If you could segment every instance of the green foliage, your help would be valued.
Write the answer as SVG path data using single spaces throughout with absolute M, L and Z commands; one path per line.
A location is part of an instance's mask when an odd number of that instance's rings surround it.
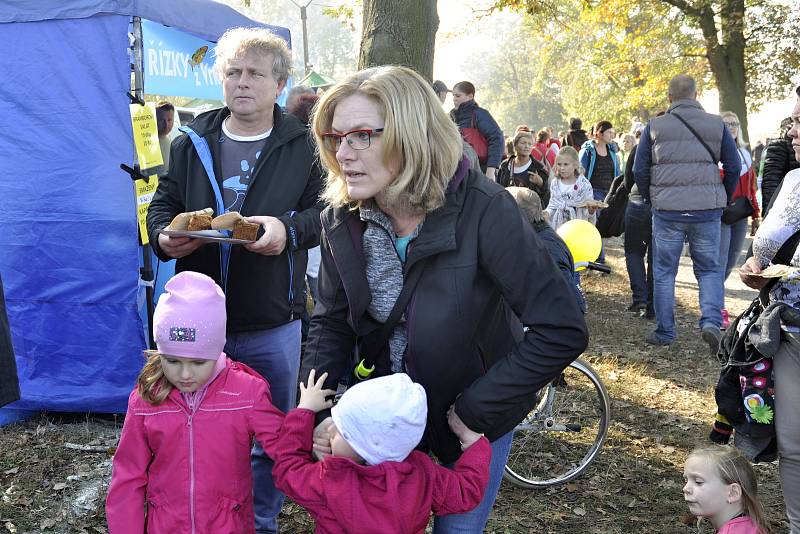
M 562 103 L 568 114 L 582 116 L 586 123 L 600 118 L 622 123 L 631 115 L 643 118 L 667 107 L 666 90 L 668 79 L 681 72 L 694 76 L 700 89 L 720 83 L 712 74 L 708 58 L 710 53 L 723 53 L 732 40 L 745 42 L 745 80 L 734 76 L 729 79 L 746 84 L 747 103 L 754 108 L 766 100 L 785 97 L 800 66 L 797 44 L 800 39 L 800 14 L 789 0 L 744 0 L 744 37 L 736 32 L 738 0 L 643 0 L 636 2 L 625 0 L 496 0 L 493 10 L 511 9 L 524 14 L 530 33 L 542 35 L 552 42 L 538 56 L 562 90 Z M 712 25 L 711 31 L 704 36 L 701 24 Z M 728 67 L 735 72 L 738 66 L 729 63 Z
M 533 131 L 548 125 L 556 127 L 562 123 L 563 113 L 560 103 L 560 95 L 555 79 L 542 68 L 539 59 L 542 50 L 547 44 L 545 40 L 530 34 L 528 26 L 518 24 L 509 16 L 490 22 L 485 18 L 481 25 L 481 30 L 497 36 L 493 48 L 467 60 L 470 65 L 470 79 L 476 86 L 477 91 L 476 100 L 484 107 L 489 110 L 504 132 L 511 133 L 517 125 L 527 124 Z

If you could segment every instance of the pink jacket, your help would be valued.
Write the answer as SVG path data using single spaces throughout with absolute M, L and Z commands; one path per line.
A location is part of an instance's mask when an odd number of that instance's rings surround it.
M 272 405 L 267 381 L 244 364 L 227 360 L 225 369 L 210 382 L 198 405 L 191 409 L 177 390 L 173 389 L 165 401 L 155 406 L 144 401 L 135 390 L 130 394 L 127 414 L 113 464 L 113 472 L 106 503 L 107 520 L 111 534 L 147 534 L 237 534 L 254 532 L 254 521 L 250 459 L 251 442 L 254 435 L 267 451 L 273 446 L 284 415 Z
M 763 534 L 748 516 L 741 516 L 733 519 L 724 524 L 717 532 L 717 534 Z
M 317 534 L 352 533 L 367 534 L 424 533 L 432 509 L 438 516 L 471 511 L 482 499 L 488 482 L 491 447 L 486 438 L 482 438 L 466 450 L 451 469 L 438 465 L 426 454 L 415 450 L 402 462 L 386 462 L 373 466 L 363 466 L 345 458 L 328 457 L 322 462 L 313 463 L 311 453 L 314 412 L 296 408 L 287 415 L 274 450 L 274 479 L 277 488 L 306 509 L 315 520 Z

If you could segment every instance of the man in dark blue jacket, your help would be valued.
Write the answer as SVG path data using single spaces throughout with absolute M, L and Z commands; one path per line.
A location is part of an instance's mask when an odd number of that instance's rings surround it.
M 489 112 L 478 105 L 474 100 L 475 88 L 473 84 L 467 81 L 458 82 L 453 88 L 452 94 L 454 109 L 449 113 L 458 126 L 462 134 L 478 153 L 481 169 L 490 179 L 496 180 L 495 173 L 503 158 L 504 140 L 503 132 Z M 484 147 L 480 147 L 480 141 L 474 142 L 467 131 L 471 129 L 477 131 L 484 142 Z
M 634 178 L 644 201 L 652 206 L 652 217 L 654 253 L 654 305 L 658 327 L 645 337 L 647 344 L 668 345 L 675 340 L 674 298 L 675 280 L 684 242 L 688 240 L 695 275 L 698 281 L 701 316 L 699 324 L 703 341 L 707 343 L 712 354 L 716 353 L 719 342 L 724 288 L 719 261 L 720 228 L 722 211 L 729 203 L 738 182 L 741 164 L 735 142 L 719 116 L 706 113 L 696 99 L 697 93 L 694 79 L 687 75 L 677 75 L 670 81 L 668 98 L 671 104 L 666 114 L 652 119 L 644 130 L 635 155 Z M 718 162 L 722 163 L 723 175 L 721 179 Z

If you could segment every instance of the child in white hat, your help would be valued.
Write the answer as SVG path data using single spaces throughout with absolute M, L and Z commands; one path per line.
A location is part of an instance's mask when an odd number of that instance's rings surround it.
M 481 502 L 488 480 L 491 448 L 487 439 L 462 425 L 450 427 L 463 444 L 464 452 L 451 470 L 437 464 L 425 453 L 414 450 L 422 438 L 427 418 L 427 402 L 424 388 L 402 373 L 371 379 L 349 388 L 332 410 L 333 425 L 331 442 L 332 454 L 316 464 L 311 455 L 314 420 L 317 412 L 329 408 L 334 391 L 322 389 L 327 373 L 316 379 L 312 369 L 306 385 L 300 384 L 301 397 L 298 407 L 287 415 L 274 450 L 274 476 L 276 487 L 307 510 L 315 520 L 317 533 L 350 532 L 368 533 L 425 532 L 431 511 L 440 516 L 471 511 Z

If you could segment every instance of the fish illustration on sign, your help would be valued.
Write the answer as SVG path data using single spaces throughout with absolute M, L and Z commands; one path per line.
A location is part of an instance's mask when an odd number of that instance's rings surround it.
M 201 64 L 208 50 L 208 46 L 204 45 L 196 50 L 188 61 L 193 71 L 195 66 Z

